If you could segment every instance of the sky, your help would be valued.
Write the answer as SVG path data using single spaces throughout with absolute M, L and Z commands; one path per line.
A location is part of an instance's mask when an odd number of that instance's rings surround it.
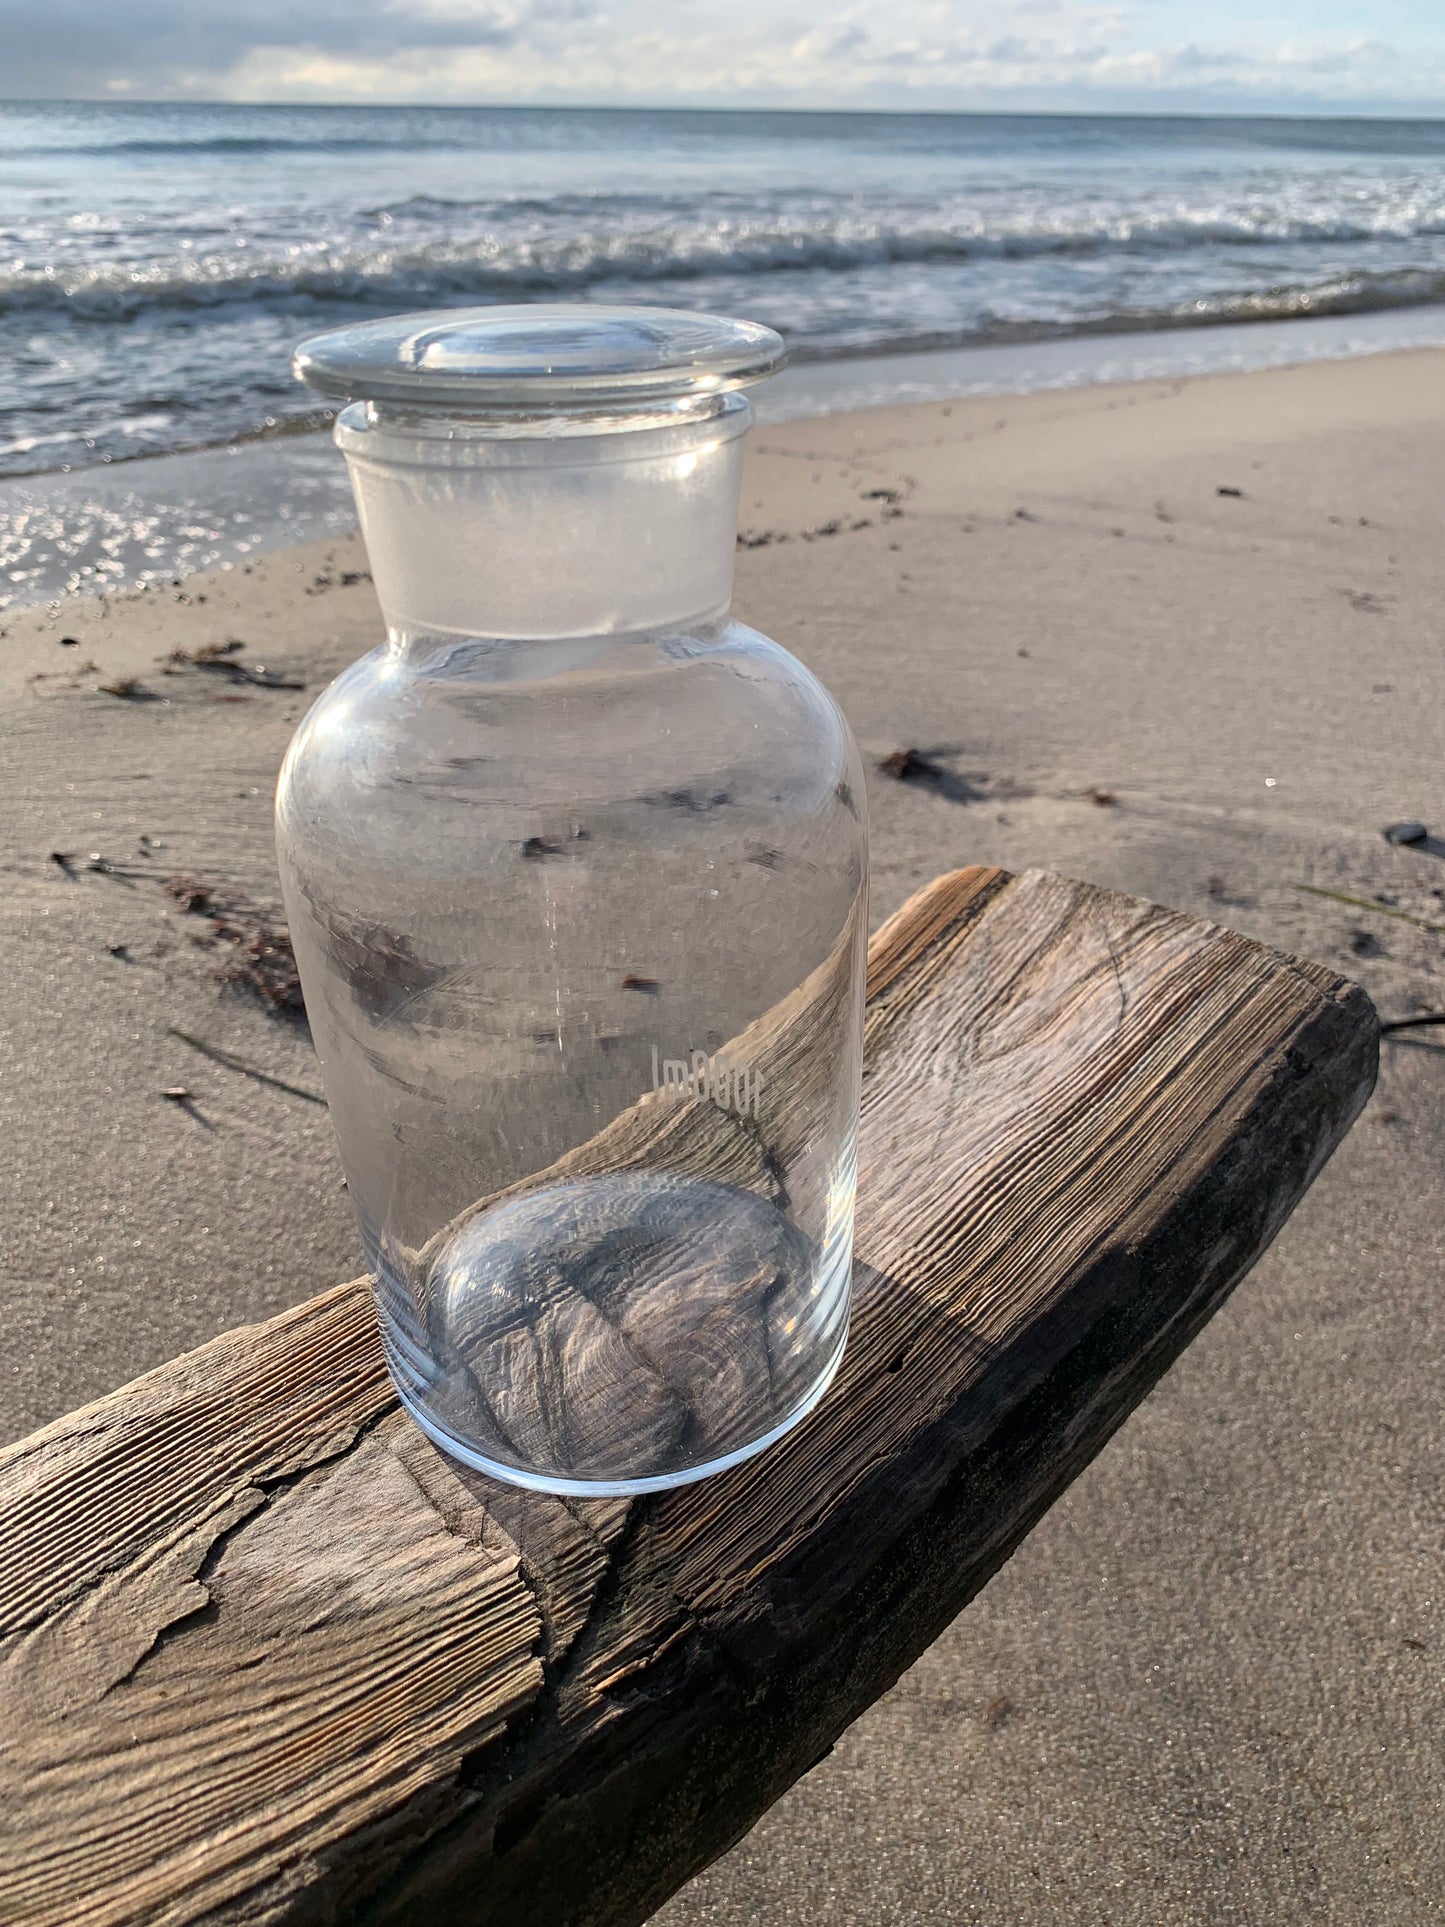
M 1200 0 L 860 0 L 838 7 L 773 0 L 224 0 L 0 0 L 0 98 L 202 99 L 248 101 L 401 101 L 955 110 L 964 109 L 1445 114 L 1445 6 L 1438 0 Z

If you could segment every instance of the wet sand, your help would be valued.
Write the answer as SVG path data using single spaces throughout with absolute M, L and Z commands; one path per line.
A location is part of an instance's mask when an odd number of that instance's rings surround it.
M 1206 915 L 1356 975 L 1389 1019 L 1445 1010 L 1445 912 L 1445 767 L 1439 514 L 1445 350 L 1264 372 L 898 408 L 762 429 L 746 477 L 736 606 L 821 673 L 847 710 L 870 770 L 876 920 L 937 871 L 963 862 L 1039 863 Z M 756 1830 L 664 1910 L 671 1927 L 974 1922 L 1426 1921 L 1445 1890 L 1441 1827 L 1441 1369 L 1445 1348 L 1445 1030 L 1421 1028 L 1387 1039 L 1378 1096 L 1274 1249 L 1158 1390 L 950 1632 Z M 0 1115 L 11 1152 L 0 1212 L 8 1257 L 0 1425 L 10 1438 L 229 1326 L 275 1311 L 360 1267 L 306 1035 L 253 990 L 215 978 L 260 956 L 276 898 L 269 797 L 281 750 L 312 692 L 376 639 L 377 617 L 358 544 L 345 539 L 142 593 L 0 618 L 6 998 L 0 1024 Z M 164 658 L 235 642 L 227 657 L 300 691 Z M 230 910 L 234 941 L 164 884 L 180 876 Z M 1434 828 L 1425 846 L 1392 848 L 1381 828 L 1409 816 Z

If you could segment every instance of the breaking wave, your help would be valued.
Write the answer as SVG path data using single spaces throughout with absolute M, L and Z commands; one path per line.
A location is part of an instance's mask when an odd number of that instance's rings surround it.
M 729 221 L 631 229 L 625 224 L 554 234 L 516 236 L 488 229 L 466 237 L 292 245 L 283 251 L 233 247 L 129 264 L 104 261 L 12 268 L 0 273 L 0 314 L 47 310 L 94 322 L 127 321 L 149 309 L 209 308 L 237 302 L 436 304 L 573 294 L 617 280 L 638 286 L 718 276 L 737 278 L 807 272 L 824 275 L 895 266 L 1168 255 L 1217 246 L 1241 251 L 1445 238 L 1445 203 L 1418 212 L 1409 223 L 1180 214 L 1068 223 L 1018 222 L 1003 227 L 840 221 L 818 225 Z M 1334 274 L 1241 294 L 1232 316 L 1345 311 L 1343 305 L 1407 305 L 1441 298 L 1441 276 L 1428 266 Z M 438 217 L 446 205 L 428 201 L 374 214 L 392 228 Z
M 1401 333 L 1445 332 L 1424 310 L 1445 302 L 1445 123 L 1372 123 L 589 112 L 430 108 L 265 108 L 76 103 L 0 108 L 0 471 L 106 461 L 281 432 L 311 405 L 289 378 L 290 348 L 302 333 L 391 311 L 545 299 L 654 302 L 747 314 L 781 329 L 796 360 L 1419 308 Z

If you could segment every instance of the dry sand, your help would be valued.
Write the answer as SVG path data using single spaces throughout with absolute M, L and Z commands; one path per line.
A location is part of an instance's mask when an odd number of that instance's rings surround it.
M 1445 926 L 1445 730 L 1440 503 L 1445 476 L 1445 352 L 1422 352 L 1297 369 L 840 416 L 760 432 L 746 480 L 737 608 L 808 660 L 842 700 L 871 768 L 876 917 L 937 871 L 967 861 L 1046 865 L 1209 916 L 1357 975 L 1389 1018 L 1445 1008 L 1445 941 L 1386 909 Z M 953 1628 L 751 1835 L 663 1911 L 669 1927 L 1255 1922 L 1417 1923 L 1445 1913 L 1445 1629 L 1442 1625 L 1441 1382 L 1445 1351 L 1445 1030 L 1387 1040 L 1378 1096 L 1272 1252 L 1136 1416 Z M 0 655 L 6 991 L 0 1022 L 0 1118 L 11 1153 L 0 1209 L 7 1259 L 0 1435 L 12 1437 L 226 1327 L 274 1311 L 359 1267 L 324 1109 L 223 1067 L 169 1033 L 180 1028 L 297 1087 L 318 1088 L 304 1036 L 210 974 L 218 955 L 160 880 L 186 872 L 264 906 L 276 898 L 268 805 L 278 757 L 309 696 L 159 668 L 168 650 L 242 638 L 241 659 L 317 687 L 376 638 L 376 616 L 357 545 L 341 543 L 147 594 L 10 618 Z M 944 786 L 895 782 L 875 764 L 904 745 L 936 752 Z M 1426 848 L 1391 849 L 1380 827 L 1405 815 L 1435 826 Z M 100 690 L 131 675 L 155 701 Z M 140 877 L 85 870 L 93 850 Z M 1358 910 L 1300 885 L 1373 901 Z

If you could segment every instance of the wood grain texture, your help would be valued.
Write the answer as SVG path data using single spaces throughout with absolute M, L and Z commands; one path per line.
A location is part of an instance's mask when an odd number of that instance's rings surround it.
M 1010 1553 L 1264 1249 L 1363 1104 L 1373 1082 L 1378 1024 L 1364 994 L 1326 971 L 1160 909 L 1046 875 L 973 870 L 938 879 L 877 934 L 871 947 L 853 1335 L 837 1381 L 818 1411 L 771 1452 L 714 1480 L 645 1500 L 574 1503 L 492 1486 L 439 1457 L 393 1406 L 362 1285 L 344 1286 L 260 1328 L 233 1333 L 0 1454 L 0 1921 L 8 1923 L 356 1922 L 581 1927 L 637 1922 L 751 1824 L 903 1670 Z

